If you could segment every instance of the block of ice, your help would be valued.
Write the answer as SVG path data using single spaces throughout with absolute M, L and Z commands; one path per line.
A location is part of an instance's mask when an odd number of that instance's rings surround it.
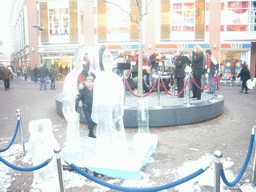
M 36 120 L 30 121 L 29 126 L 30 136 L 28 146 L 28 151 L 27 155 L 32 158 L 33 166 L 39 165 L 54 155 L 54 148 L 58 147 L 58 144 L 52 132 L 52 124 L 50 120 L 48 119 L 39 119 L 41 120 Z M 58 177 L 58 173 L 56 165 L 56 161 L 53 157 L 53 161 L 46 166 L 45 167 L 33 172 L 34 174 L 33 184 L 32 185 L 33 189 L 45 189 L 46 186 L 51 186 L 52 191 L 59 191 Z

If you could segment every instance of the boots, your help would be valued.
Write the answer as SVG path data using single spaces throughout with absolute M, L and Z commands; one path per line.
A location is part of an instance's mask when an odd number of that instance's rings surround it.
M 93 130 L 91 130 L 90 129 L 89 134 L 88 136 L 92 138 L 96 138 L 97 137 L 93 134 Z

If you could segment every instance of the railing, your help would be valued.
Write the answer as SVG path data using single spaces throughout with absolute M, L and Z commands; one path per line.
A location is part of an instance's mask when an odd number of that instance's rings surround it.
M 72 169 L 83 176 L 92 181 L 106 187 L 117 190 L 121 191 L 130 192 L 142 192 L 159 191 L 169 189 L 182 184 L 204 173 L 211 165 L 215 165 L 215 173 L 214 177 L 215 181 L 214 192 L 220 192 L 220 178 L 227 186 L 232 187 L 238 184 L 245 172 L 249 162 L 252 153 L 255 140 L 255 131 L 256 125 L 252 129 L 250 143 L 249 148 L 245 162 L 239 174 L 236 179 L 232 182 L 228 182 L 224 171 L 221 159 L 222 158 L 222 154 L 219 150 L 214 153 L 216 160 L 208 165 L 200 168 L 196 171 L 192 173 L 187 176 L 180 179 L 164 185 L 154 187 L 146 188 L 134 188 L 124 187 L 108 183 L 89 174 L 78 167 L 74 164 L 65 159 L 63 159 L 69 166 Z M 11 168 L 15 170 L 22 171 L 33 171 L 38 170 L 48 165 L 52 161 L 52 157 L 48 159 L 40 164 L 33 167 L 20 167 L 7 162 L 4 158 L 0 157 L 0 162 Z M 63 192 L 65 191 L 64 185 L 63 174 L 63 170 L 61 158 L 60 153 L 61 149 L 55 149 L 54 151 L 57 164 L 58 173 L 59 179 L 60 191 Z M 255 188 L 256 180 L 256 172 L 255 168 L 256 162 L 256 153 L 254 159 L 253 172 L 252 179 L 252 183 Z M 14 135 L 12 141 L 8 146 L 11 145 L 16 136 L 17 132 L 17 128 L 20 124 L 20 114 L 19 117 Z M 1 152 L 8 150 L 7 147 Z

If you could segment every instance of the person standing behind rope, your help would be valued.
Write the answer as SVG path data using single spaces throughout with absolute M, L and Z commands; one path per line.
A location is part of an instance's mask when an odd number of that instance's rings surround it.
M 149 60 L 151 63 L 151 67 L 149 79 L 150 79 L 150 85 L 153 85 L 154 80 L 152 76 L 155 74 L 156 75 L 158 74 L 159 68 L 159 63 L 160 57 L 158 53 L 157 52 L 153 52 L 153 54 L 149 56 Z
M 175 77 L 177 80 L 178 93 L 180 93 L 184 87 L 184 81 L 185 73 L 184 69 L 186 64 L 190 64 L 190 61 L 188 57 L 186 56 L 184 56 L 184 54 L 182 50 L 178 50 L 176 54 L 177 57 L 175 57 L 174 64 L 176 67 L 175 73 Z M 184 96 L 184 91 L 177 97 L 183 98 Z
M 8 69 L 7 65 L 4 65 L 4 66 L 1 71 L 1 77 L 4 81 L 5 90 L 7 91 L 7 89 L 10 89 L 10 79 L 12 74 L 10 70 Z
M 245 64 L 243 64 L 242 67 L 242 69 L 238 76 L 239 77 L 241 77 L 242 83 L 242 89 L 241 93 L 243 93 L 244 88 L 246 92 L 244 93 L 247 94 L 248 94 L 248 90 L 247 83 L 246 85 L 247 80 L 251 78 L 251 75 L 249 70 Z
M 106 45 L 104 44 L 102 45 L 101 46 L 99 52 L 99 64 L 101 72 L 102 71 L 106 71 L 104 69 L 103 60 L 103 56 L 104 52 L 106 49 Z
M 47 67 L 46 68 L 46 64 L 45 64 L 39 68 L 39 72 L 40 84 L 40 91 L 42 91 L 42 87 L 44 83 L 44 89 L 46 92 L 47 88 L 46 85 L 47 81 L 47 77 L 49 73 L 49 71 Z
M 195 45 L 193 49 L 192 56 L 192 63 L 193 73 L 193 77 L 195 81 L 192 86 L 193 94 L 192 98 L 195 100 L 200 100 L 201 98 L 201 90 L 194 84 L 196 83 L 200 88 L 201 86 L 201 77 L 203 68 L 204 54 L 202 49 L 200 45 Z
M 211 50 L 206 50 L 205 55 L 206 53 L 206 59 L 205 66 L 207 74 L 206 75 L 206 79 L 208 76 L 208 81 L 209 85 L 211 83 L 214 76 L 215 72 L 218 67 L 218 63 L 216 59 L 212 54 Z M 214 80 L 212 84 L 210 87 L 208 92 L 206 93 L 213 94 L 214 92 Z
M 78 95 L 76 99 L 75 110 L 78 111 L 78 106 L 81 99 L 82 101 L 82 108 L 85 116 L 87 120 L 89 132 L 89 137 L 96 138 L 96 137 L 93 133 L 94 126 L 96 125 L 94 121 L 92 120 L 91 116 L 92 112 L 93 96 L 93 80 L 94 80 L 92 76 L 88 76 L 85 81 L 81 84 L 79 86 L 79 91 Z

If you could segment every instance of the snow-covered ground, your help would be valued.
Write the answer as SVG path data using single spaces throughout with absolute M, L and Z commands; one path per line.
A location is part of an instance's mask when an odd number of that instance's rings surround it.
M 176 180 L 180 179 L 192 173 L 200 168 L 204 165 L 209 165 L 211 162 L 211 165 L 209 169 L 199 176 L 188 182 L 182 184 L 176 187 L 175 186 L 175 190 L 180 192 L 184 192 L 205 191 L 204 189 L 211 189 L 208 191 L 213 191 L 214 187 L 214 156 L 208 154 L 195 161 L 190 161 L 186 162 L 180 167 L 173 169 L 166 169 L 163 174 L 161 170 L 155 169 L 153 171 L 154 175 L 170 174 L 175 176 Z M 73 171 L 69 171 L 65 170 L 63 173 L 65 188 L 67 189 L 75 187 L 81 187 L 84 185 L 88 186 L 92 188 L 94 192 L 103 192 L 108 191 L 111 189 L 102 186 L 91 181 Z M 126 180 L 114 179 L 107 179 L 106 182 L 120 185 L 124 187 L 151 187 L 156 186 L 156 182 L 150 180 L 150 175 L 144 172 L 141 172 L 141 180 L 139 181 Z M 15 144 L 10 149 L 0 154 L 4 159 L 13 164 L 17 164 L 17 161 L 19 158 L 19 162 L 28 164 L 32 167 L 32 160 L 28 155 L 20 159 L 21 149 L 21 145 Z M 13 170 L 2 163 L 0 163 L 0 192 L 7 192 L 9 187 L 11 186 L 11 182 L 15 180 L 15 178 L 11 177 L 10 172 Z M 223 157 L 223 165 L 225 169 L 225 173 L 228 181 L 232 181 L 236 178 L 231 171 L 233 164 L 232 160 L 230 158 L 224 159 Z M 45 185 L 43 186 L 33 186 L 30 191 L 36 192 L 39 191 L 52 191 L 51 185 Z M 244 192 L 251 192 L 255 190 L 249 185 L 240 186 L 240 190 Z M 226 192 L 230 191 L 225 186 L 221 181 L 221 191 Z M 148 163 L 156 163 L 151 157 L 151 161 Z M 6 144 L 0 141 L 0 144 Z

